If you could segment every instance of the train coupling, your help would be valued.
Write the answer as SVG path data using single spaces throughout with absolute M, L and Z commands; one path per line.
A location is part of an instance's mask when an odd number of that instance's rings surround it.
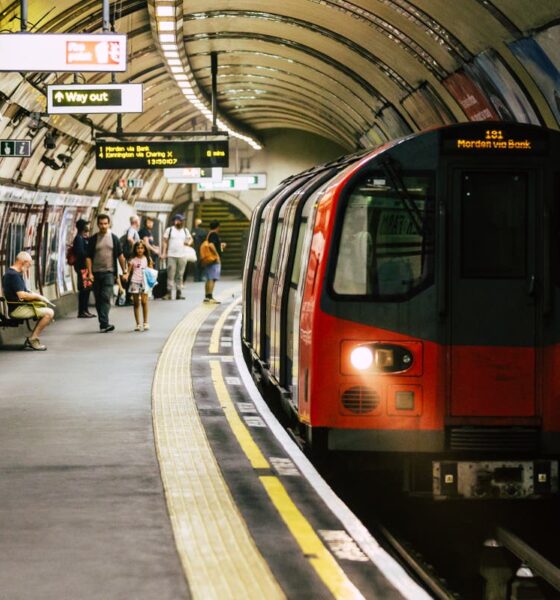
M 434 499 L 451 499 L 455 498 L 472 499 L 496 499 L 500 498 L 519 499 L 538 498 L 558 493 L 558 461 L 553 460 L 523 461 L 432 461 L 433 486 L 432 490 Z

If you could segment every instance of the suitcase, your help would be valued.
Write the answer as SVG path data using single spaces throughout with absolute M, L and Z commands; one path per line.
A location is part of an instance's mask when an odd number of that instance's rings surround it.
M 155 299 L 162 298 L 167 292 L 167 268 L 160 268 L 158 272 L 157 283 L 154 287 L 152 291 L 153 296 Z

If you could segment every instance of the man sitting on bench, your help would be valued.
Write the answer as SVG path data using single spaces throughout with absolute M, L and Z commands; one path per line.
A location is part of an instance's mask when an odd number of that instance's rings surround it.
M 2 279 L 2 289 L 8 305 L 8 311 L 11 318 L 24 320 L 37 317 L 37 323 L 30 336 L 26 339 L 24 348 L 33 350 L 42 351 L 47 349 L 45 345 L 41 344 L 39 337 L 44 328 L 53 320 L 54 314 L 53 309 L 45 306 L 51 302 L 40 294 L 29 292 L 26 287 L 23 274 L 27 272 L 32 263 L 32 257 L 26 252 L 20 252 L 16 257 L 15 263 L 6 271 Z

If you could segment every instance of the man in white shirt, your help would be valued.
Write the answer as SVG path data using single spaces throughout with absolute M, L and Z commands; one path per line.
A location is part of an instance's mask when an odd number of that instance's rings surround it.
M 180 214 L 176 214 L 173 219 L 174 225 L 166 229 L 163 238 L 163 247 L 161 257 L 167 259 L 167 293 L 162 299 L 171 300 L 176 292 L 176 299 L 184 299 L 181 293 L 183 285 L 183 277 L 187 262 L 187 246 L 193 245 L 193 239 L 189 231 L 184 226 L 184 216 Z

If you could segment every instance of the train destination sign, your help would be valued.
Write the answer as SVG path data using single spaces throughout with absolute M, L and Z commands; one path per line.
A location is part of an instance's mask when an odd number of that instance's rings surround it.
M 476 154 L 505 153 L 542 155 L 548 151 L 548 137 L 545 130 L 540 130 L 536 128 L 508 127 L 480 127 L 469 129 L 462 129 L 462 134 L 458 134 L 454 128 L 442 131 L 442 154 Z
M 6 139 L 8 140 L 0 140 L 0 157 L 14 157 L 19 158 L 31 156 L 31 140 Z
M 47 89 L 47 113 L 52 114 L 70 114 L 93 113 L 97 114 L 120 113 L 143 113 L 143 84 L 107 84 L 105 85 L 50 85 Z
M 0 35 L 0 71 L 65 72 L 110 72 L 125 71 L 127 66 L 127 35 L 110 33 L 96 34 L 66 34 L 12 33 Z
M 227 167 L 229 163 L 229 148 L 227 140 L 213 141 L 187 141 L 172 140 L 168 141 L 118 141 L 114 142 L 100 141 L 96 142 L 96 169 L 149 169 L 179 167 Z

